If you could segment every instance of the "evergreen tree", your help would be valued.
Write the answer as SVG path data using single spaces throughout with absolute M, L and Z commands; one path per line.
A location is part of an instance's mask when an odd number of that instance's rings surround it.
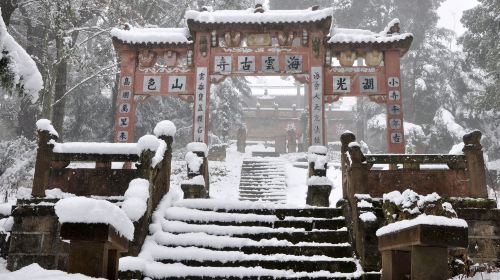
M 459 40 L 468 56 L 466 61 L 482 69 L 486 74 L 484 81 L 484 85 L 485 95 L 476 102 L 478 108 L 485 111 L 492 110 L 498 110 L 500 107 L 500 67 L 499 63 L 500 59 L 500 2 L 497 0 L 479 0 L 479 5 L 472 9 L 465 11 L 462 17 L 461 21 L 468 30 L 465 33 Z

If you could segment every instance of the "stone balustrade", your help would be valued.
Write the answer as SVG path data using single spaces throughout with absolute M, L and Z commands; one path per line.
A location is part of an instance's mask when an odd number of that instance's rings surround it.
M 344 198 L 352 198 L 355 193 L 369 194 L 373 197 L 380 197 L 384 193 L 396 190 L 403 191 L 408 188 L 425 195 L 436 191 L 441 197 L 460 197 L 487 198 L 485 167 L 482 148 L 480 143 L 481 132 L 475 131 L 463 136 L 464 144 L 463 155 L 421 154 L 414 155 L 406 154 L 364 155 L 356 143 L 354 133 L 345 133 L 341 136 L 342 148 L 342 154 L 341 158 Z M 389 168 L 376 169 L 374 165 L 385 165 Z

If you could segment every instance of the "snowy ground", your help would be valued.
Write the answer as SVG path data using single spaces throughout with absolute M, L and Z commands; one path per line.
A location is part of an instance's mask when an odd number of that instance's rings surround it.
M 227 201 L 233 201 L 238 200 L 238 190 L 241 174 L 241 166 L 244 158 L 251 157 L 252 151 L 266 151 L 271 152 L 275 150 L 261 142 L 257 142 L 247 146 L 244 154 L 237 152 L 235 145 L 231 145 L 227 151 L 226 162 L 221 162 L 213 161 L 209 162 L 210 174 L 210 196 L 215 199 Z M 292 154 L 281 155 L 281 159 L 285 160 L 286 164 L 285 168 L 286 172 L 287 190 L 287 206 L 292 207 L 304 207 L 306 198 L 307 187 L 306 183 L 307 175 L 306 162 L 298 167 L 295 163 L 297 159 L 305 158 L 305 153 L 294 153 Z M 331 205 L 335 206 L 336 202 L 342 197 L 341 176 L 338 163 L 332 162 L 329 166 L 327 176 L 335 183 L 330 198 Z M 184 162 L 177 162 L 173 168 L 175 171 L 171 174 L 175 174 L 172 179 L 172 185 L 178 185 L 184 179 L 185 167 L 181 166 Z

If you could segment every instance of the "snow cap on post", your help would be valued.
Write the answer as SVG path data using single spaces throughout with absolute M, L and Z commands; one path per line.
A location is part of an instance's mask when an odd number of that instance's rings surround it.
M 326 155 L 327 153 L 327 147 L 318 145 L 313 145 L 308 148 L 308 152 L 310 153 L 322 155 Z
M 49 133 L 49 134 L 58 138 L 59 136 L 57 132 L 52 125 L 50 120 L 46 119 L 41 119 L 36 122 L 37 131 L 45 131 Z
M 149 190 L 149 181 L 141 178 L 137 178 L 132 180 L 129 184 L 128 188 L 124 195 L 125 199 L 121 205 L 121 209 L 125 212 L 129 219 L 135 222 L 139 220 L 143 216 L 147 209 L 147 201 L 150 195 Z
M 165 136 L 170 137 L 174 137 L 174 136 L 176 132 L 176 127 L 173 122 L 172 122 L 168 120 L 165 120 L 158 122 L 153 131 L 157 138 L 158 137 Z
M 104 200 L 98 200 L 85 197 L 71 197 L 69 198 L 61 199 L 54 205 L 55 212 L 61 224 L 66 223 L 100 224 L 106 224 L 110 225 L 121 235 L 130 241 L 133 240 L 134 234 L 134 228 L 133 224 L 122 209 L 108 201 Z
M 144 151 L 149 150 L 154 152 L 158 149 L 160 145 L 160 141 L 156 136 L 152 135 L 145 135 L 138 139 L 137 145 L 139 149 L 139 153 L 141 153 Z
M 198 153 L 204 153 L 205 157 L 206 157 L 208 153 L 208 149 L 206 144 L 202 142 L 192 142 L 186 145 L 188 146 L 186 147 L 189 152 Z

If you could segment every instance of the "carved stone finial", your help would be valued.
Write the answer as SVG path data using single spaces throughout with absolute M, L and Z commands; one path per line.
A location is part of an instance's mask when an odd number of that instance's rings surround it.
M 366 157 L 364 155 L 361 150 L 361 147 L 357 145 L 353 145 L 353 146 L 348 147 L 348 149 L 351 159 L 353 163 L 361 163 L 365 161 L 366 161 Z
M 399 34 L 400 32 L 400 28 L 399 23 L 395 23 L 394 25 L 390 27 L 388 34 Z
M 470 146 L 475 146 L 481 148 L 480 140 L 481 140 L 482 135 L 481 131 L 477 130 L 474 130 L 476 131 L 473 131 L 464 135 L 463 137 L 463 141 L 465 145 L 465 147 Z
M 355 141 L 356 139 L 355 135 L 351 132 L 349 131 L 345 131 L 347 132 L 342 133 L 340 137 L 341 143 L 342 145 L 341 150 L 343 153 L 347 152 L 348 148 L 348 146 L 350 143 Z

